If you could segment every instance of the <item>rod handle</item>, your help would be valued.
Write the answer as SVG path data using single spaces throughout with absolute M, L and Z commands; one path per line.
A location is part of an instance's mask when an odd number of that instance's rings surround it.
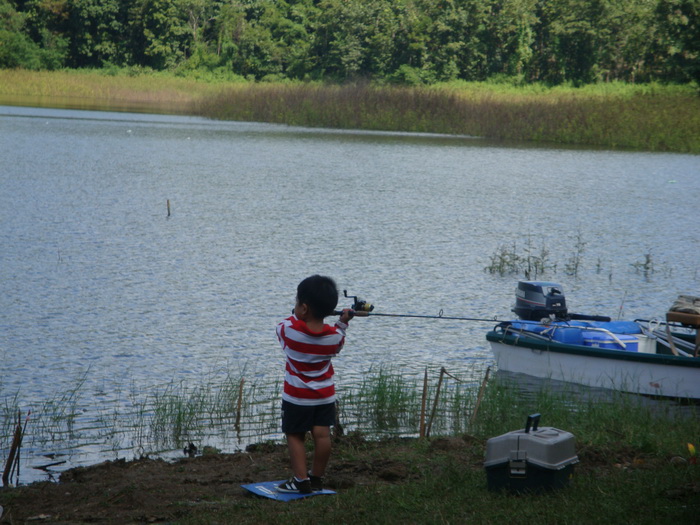
M 369 312 L 361 311 L 356 311 L 352 310 L 353 313 L 352 313 L 351 317 L 367 317 L 369 316 Z M 343 311 L 337 311 L 337 310 L 333 312 L 333 315 L 338 315 L 338 316 L 342 315 Z

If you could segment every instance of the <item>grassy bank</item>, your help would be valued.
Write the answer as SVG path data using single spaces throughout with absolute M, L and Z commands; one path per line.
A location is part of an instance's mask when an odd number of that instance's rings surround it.
M 694 86 L 677 86 L 608 84 L 581 88 L 532 86 L 515 87 L 507 84 L 462 83 L 414 88 L 359 84 L 343 86 L 295 83 L 281 84 L 259 84 L 190 79 L 163 74 L 124 72 L 110 75 L 103 72 L 50 72 L 0 71 L 0 98 L 7 103 L 20 98 L 49 106 L 54 102 L 65 107 L 115 107 L 199 115 L 211 118 L 275 123 L 317 127 L 458 134 L 501 140 L 538 142 L 595 147 L 694 153 L 700 153 L 700 99 Z
M 571 392 L 554 392 L 546 388 L 525 395 L 506 380 L 494 379 L 489 384 L 473 426 L 468 433 L 436 438 L 370 442 L 342 439 L 337 442 L 329 473 L 330 479 L 351 464 L 352 470 L 375 469 L 381 479 L 376 482 L 365 481 L 339 489 L 340 495 L 332 498 L 318 498 L 287 505 L 251 498 L 234 502 L 224 497 L 211 502 L 214 508 L 201 506 L 180 521 L 188 524 L 219 523 L 285 523 L 306 521 L 329 523 L 521 523 L 574 524 L 621 523 L 653 524 L 692 523 L 700 509 L 700 465 L 693 464 L 688 444 L 700 441 L 700 421 L 694 416 L 684 417 L 671 410 L 651 408 L 635 396 L 615 395 L 608 402 L 574 397 Z M 535 411 L 543 413 L 542 425 L 565 429 L 575 435 L 578 459 L 571 485 L 560 491 L 526 496 L 488 491 L 483 463 L 486 439 L 524 426 L 525 415 Z M 390 384 L 378 387 L 400 414 L 404 399 L 389 394 L 396 389 Z
M 612 393 L 602 398 L 599 393 L 543 387 L 523 390 L 507 379 L 492 375 L 478 404 L 456 402 L 454 380 L 443 382 L 439 412 L 451 413 L 450 419 L 462 417 L 470 423 L 457 433 L 445 429 L 421 440 L 390 435 L 405 424 L 405 416 L 420 411 L 422 385 L 386 372 L 368 380 L 356 393 L 369 417 L 382 419 L 377 428 L 391 431 L 380 441 L 348 424 L 345 436 L 336 437 L 326 480 L 339 494 L 286 504 L 246 496 L 238 484 L 280 478 L 289 472 L 287 452 L 283 444 L 263 443 L 245 453 L 205 455 L 172 464 L 154 460 L 120 461 L 69 471 L 58 485 L 51 483 L 0 491 L 0 503 L 17 523 L 44 514 L 48 520 L 68 523 L 158 521 L 187 524 L 212 523 L 451 523 L 508 523 L 585 524 L 610 523 L 662 524 L 693 523 L 700 509 L 700 469 L 688 444 L 700 445 L 700 421 L 696 406 L 681 407 L 673 403 L 652 403 L 641 397 Z M 524 495 L 488 491 L 483 457 L 488 439 L 523 427 L 528 413 L 542 413 L 541 426 L 563 429 L 575 435 L 577 460 L 570 486 L 554 492 Z M 431 378 L 426 412 L 437 394 L 435 378 Z M 161 409 L 172 414 L 180 412 L 168 403 Z M 474 386 L 469 397 L 474 399 L 480 389 Z

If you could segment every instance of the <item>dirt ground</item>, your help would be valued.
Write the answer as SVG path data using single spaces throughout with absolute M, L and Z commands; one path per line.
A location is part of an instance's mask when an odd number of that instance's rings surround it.
M 226 454 L 205 454 L 182 458 L 174 462 L 145 458 L 131 461 L 119 460 L 68 470 L 61 475 L 59 482 L 41 482 L 13 489 L 0 489 L 0 503 L 4 508 L 0 524 L 35 523 L 101 523 L 166 522 L 180 519 L 188 515 L 188 510 L 200 505 L 214 505 L 223 499 L 228 501 L 252 497 L 240 484 L 283 479 L 290 474 L 286 445 L 263 444 L 250 446 L 245 452 Z M 410 449 L 407 441 L 369 442 L 348 436 L 334 443 L 334 453 L 325 478 L 325 488 L 340 490 L 364 484 L 400 483 L 408 480 L 412 475 L 401 460 L 401 448 Z M 435 440 L 430 446 L 447 452 L 454 451 L 459 460 L 479 469 L 483 466 L 482 444 L 471 443 L 465 438 Z
M 118 460 L 65 471 L 58 482 L 42 482 L 16 488 L 0 489 L 1 525 L 45 523 L 58 524 L 112 523 L 149 523 L 178 521 L 203 508 L 215 510 L 217 505 L 228 505 L 255 497 L 242 488 L 242 484 L 283 479 L 290 474 L 288 453 L 285 445 L 262 444 L 249 446 L 245 452 L 197 454 L 171 462 L 159 459 Z M 465 469 L 483 469 L 485 443 L 470 436 L 430 439 L 425 448 L 417 447 L 413 439 L 390 439 L 382 441 L 368 441 L 359 436 L 348 435 L 336 438 L 333 453 L 325 479 L 324 487 L 340 491 L 357 486 L 373 486 L 405 483 L 413 480 L 417 472 L 435 468 L 431 458 L 440 457 Z M 610 449 L 586 449 L 578 451 L 578 472 L 594 469 L 600 476 L 610 469 L 653 468 L 653 464 L 632 448 L 623 445 Z M 700 483 L 679 489 L 685 497 L 689 494 L 700 494 Z

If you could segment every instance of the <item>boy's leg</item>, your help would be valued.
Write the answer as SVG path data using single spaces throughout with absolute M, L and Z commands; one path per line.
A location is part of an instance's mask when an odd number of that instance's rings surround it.
M 314 440 L 314 453 L 311 474 L 318 477 L 323 477 L 331 454 L 331 449 L 330 426 L 314 426 L 312 429 L 312 436 Z
M 288 433 L 286 435 L 292 470 L 294 475 L 297 479 L 302 480 L 307 478 L 306 459 L 306 452 L 304 443 L 305 439 L 305 433 Z

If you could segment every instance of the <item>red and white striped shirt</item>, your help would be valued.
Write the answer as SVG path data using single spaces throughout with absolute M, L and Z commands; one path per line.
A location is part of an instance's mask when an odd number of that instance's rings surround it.
M 320 332 L 311 331 L 305 322 L 293 315 L 277 325 L 277 336 L 286 355 L 286 366 L 284 388 L 282 398 L 286 401 L 299 405 L 311 406 L 331 403 L 335 402 L 334 370 L 330 359 L 338 354 L 342 348 L 345 340 L 345 332 L 348 325 L 339 321 L 334 326 L 324 325 Z

